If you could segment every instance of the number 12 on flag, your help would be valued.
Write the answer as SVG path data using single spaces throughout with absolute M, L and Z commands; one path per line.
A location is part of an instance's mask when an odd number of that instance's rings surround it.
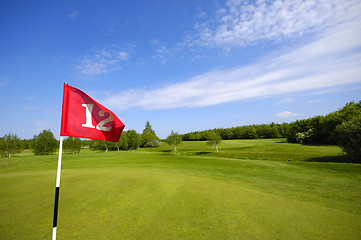
M 116 142 L 118 141 L 125 126 L 114 113 L 97 102 L 80 90 L 66 84 L 64 85 L 63 104 L 60 136 L 68 136 L 103 140 Z

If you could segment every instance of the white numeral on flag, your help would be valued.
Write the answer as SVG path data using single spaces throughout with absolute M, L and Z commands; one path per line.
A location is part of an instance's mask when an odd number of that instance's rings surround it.
M 82 104 L 82 106 L 86 108 L 86 123 L 81 125 L 84 127 L 91 128 L 95 128 L 95 126 L 93 126 L 92 121 L 92 113 L 94 105 L 95 104 Z
M 96 128 L 97 130 L 106 131 L 110 131 L 112 127 L 111 126 L 107 127 L 103 126 L 106 124 L 110 122 L 114 121 L 113 115 L 110 113 L 103 110 L 100 110 L 98 114 L 100 117 L 104 117 L 106 112 L 107 113 L 110 115 L 107 118 L 98 123 L 99 124 L 95 127 L 92 122 L 92 115 L 94 104 L 82 104 L 83 107 L 85 107 L 86 123 L 81 125 L 84 127 L 91 128 Z
M 109 114 L 109 117 L 103 120 L 97 125 L 96 129 L 103 131 L 109 131 L 111 130 L 111 126 L 107 127 L 103 126 L 106 124 L 112 121 L 114 121 L 113 115 L 111 113 L 107 113 Z M 99 111 L 99 116 L 104 117 L 104 116 L 106 112 L 103 110 Z

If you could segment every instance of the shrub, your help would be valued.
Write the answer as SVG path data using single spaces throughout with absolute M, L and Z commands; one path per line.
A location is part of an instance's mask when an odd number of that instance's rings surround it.
M 336 127 L 336 130 L 338 134 L 338 144 L 343 150 L 350 159 L 354 162 L 361 162 L 361 114 L 360 116 L 356 117 L 349 121 L 344 122 Z
M 33 138 L 33 151 L 35 155 L 48 155 L 53 153 L 56 151 L 58 146 L 58 142 L 55 138 L 53 134 L 50 130 L 43 130 L 43 131 Z

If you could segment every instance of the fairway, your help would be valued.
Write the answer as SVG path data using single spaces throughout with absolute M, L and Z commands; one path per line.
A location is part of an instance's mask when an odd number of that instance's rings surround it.
M 79 154 L 64 154 L 61 181 L 58 226 L 58 239 L 275 239 L 361 239 L 361 166 L 357 164 L 314 162 L 317 158 L 337 156 L 340 150 L 335 146 L 305 146 L 297 144 L 288 144 L 279 139 L 256 140 L 245 140 L 223 141 L 218 154 L 203 142 L 184 142 L 176 153 L 168 151 L 169 147 L 165 144 L 160 148 L 124 152 L 99 152 L 84 150 Z M 35 156 L 25 154 L 11 158 L 0 158 L 0 239 L 50 239 L 51 235 L 57 156 Z

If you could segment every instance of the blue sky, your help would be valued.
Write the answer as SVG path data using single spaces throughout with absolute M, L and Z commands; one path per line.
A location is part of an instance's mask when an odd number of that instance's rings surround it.
M 67 82 L 71 85 L 82 90 L 111 110 L 125 123 L 127 129 L 143 130 L 145 123 L 149 121 L 159 137 L 166 138 L 172 130 L 181 133 L 216 128 L 275 122 L 280 123 L 326 114 L 344 106 L 348 101 L 361 101 L 361 2 L 357 0 L 339 0 L 317 1 L 310 0 L 250 1 L 233 0 L 151 1 L 140 0 L 128 1 L 34 1 L 2 0 L 0 6 L 0 136 L 12 132 L 23 138 L 31 138 L 44 129 L 50 129 L 59 139 L 63 82 Z

